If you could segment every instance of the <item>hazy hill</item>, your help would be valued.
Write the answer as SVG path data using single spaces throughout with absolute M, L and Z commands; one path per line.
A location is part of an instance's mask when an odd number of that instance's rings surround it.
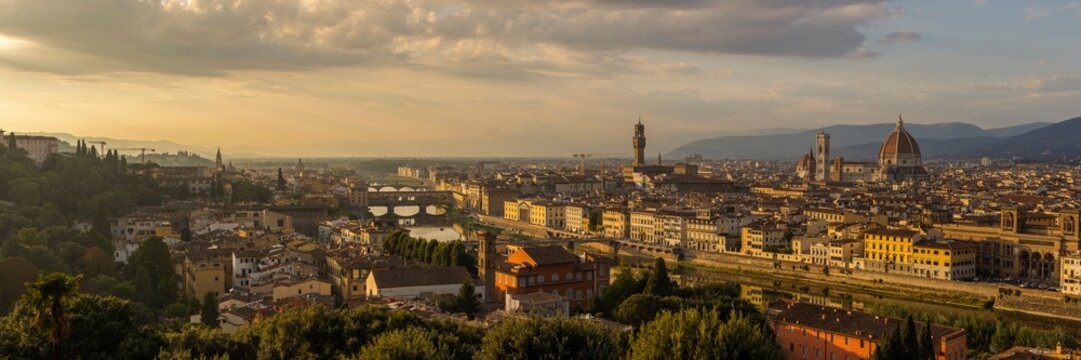
M 152 141 L 120 139 L 105 137 L 82 137 L 66 133 L 42 133 L 29 133 L 33 135 L 52 136 L 70 144 L 74 144 L 79 140 L 84 140 L 92 142 L 106 141 L 106 149 L 137 148 L 150 148 L 156 150 L 156 153 L 175 153 L 185 151 L 198 154 L 205 158 L 213 158 L 218 148 L 202 146 L 179 144 L 171 141 L 163 140 Z M 222 151 L 230 158 L 258 158 L 264 156 L 247 149 L 223 146 Z M 126 151 L 121 151 L 121 155 L 137 156 L 140 151 Z M 66 148 L 62 146 L 59 151 L 74 151 L 72 146 Z
M 1036 160 L 1072 159 L 1081 157 L 1081 145 L 1078 141 L 1081 137 L 1081 117 L 1043 126 L 1047 123 L 1034 123 L 998 129 L 988 130 L 988 133 L 1003 134 L 1011 134 L 1004 137 L 989 137 L 942 139 L 923 139 L 917 136 L 924 159 L 944 159 L 967 158 L 972 159 L 985 157 L 998 158 L 1011 158 L 1015 157 Z M 848 159 L 876 159 L 880 141 L 863 144 L 839 147 L 831 149 L 833 155 L 842 156 Z
M 818 130 L 806 130 L 798 133 L 755 136 L 725 136 L 691 142 L 679 147 L 668 154 L 669 158 L 680 158 L 698 152 L 708 158 L 720 159 L 724 158 L 741 159 L 772 159 L 795 158 L 810 150 Z M 1034 123 L 998 129 L 986 130 L 968 123 L 954 122 L 937 124 L 922 124 L 906 123 L 905 128 L 922 143 L 937 140 L 968 138 L 991 138 L 1009 136 L 1043 126 L 1043 123 Z M 857 158 L 865 157 L 867 144 L 875 144 L 870 156 L 877 152 L 877 144 L 895 128 L 895 122 L 869 125 L 837 125 L 826 127 L 825 131 L 831 134 L 831 147 L 850 153 Z M 985 143 L 977 141 L 973 146 L 981 146 Z M 850 146 L 858 146 L 858 148 L 845 149 Z
M 1069 159 L 1081 157 L 1081 117 L 1077 117 L 1014 136 L 1002 139 L 989 144 L 972 149 L 964 154 L 969 157 L 974 157 L 1010 158 L 1015 157 L 1038 160 Z

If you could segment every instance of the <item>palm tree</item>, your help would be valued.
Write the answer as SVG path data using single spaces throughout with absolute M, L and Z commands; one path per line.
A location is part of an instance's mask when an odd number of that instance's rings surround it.
M 53 357 L 57 359 L 62 358 L 61 343 L 70 333 L 68 318 L 64 308 L 65 303 L 78 296 L 78 290 L 82 275 L 72 276 L 62 273 L 50 273 L 40 276 L 37 281 L 26 284 L 27 291 L 20 299 L 18 305 L 19 311 L 30 316 L 31 325 L 41 333 L 47 336 L 53 345 Z

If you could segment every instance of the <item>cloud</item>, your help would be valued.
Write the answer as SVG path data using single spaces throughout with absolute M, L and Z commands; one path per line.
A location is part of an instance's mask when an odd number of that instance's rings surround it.
M 65 64 L 55 56 L 49 66 L 40 65 L 26 52 L 0 52 L 0 61 L 11 68 L 62 73 L 94 73 L 118 71 L 152 72 L 196 76 L 220 76 L 233 71 L 258 70 L 292 71 L 328 67 L 371 67 L 409 65 L 444 65 L 463 59 L 484 59 L 526 66 L 539 64 L 533 58 L 538 48 L 557 49 L 583 57 L 620 55 L 638 50 L 792 57 L 866 57 L 861 27 L 893 16 L 898 12 L 883 0 L 684 0 L 662 1 L 640 0 L 566 0 L 544 1 L 510 0 L 302 0 L 112 0 L 92 1 L 44 0 L 0 0 L 0 34 L 32 43 L 42 52 L 70 53 L 89 61 Z M 683 64 L 669 70 L 683 73 L 694 72 L 694 64 Z
M 905 43 L 916 42 L 920 41 L 922 39 L 922 35 L 920 33 L 910 32 L 895 32 L 889 34 L 885 37 L 875 42 L 882 45 L 889 45 Z
M 1051 10 L 1046 8 L 1035 7 L 1025 8 L 1023 12 L 1023 17 L 1027 20 L 1035 20 L 1047 16 L 1051 14 Z
M 1036 95 L 1055 93 L 1066 93 L 1081 92 L 1081 74 L 1036 74 L 1014 79 L 1009 81 L 974 85 L 969 88 L 973 90 L 995 92 L 1009 92 Z

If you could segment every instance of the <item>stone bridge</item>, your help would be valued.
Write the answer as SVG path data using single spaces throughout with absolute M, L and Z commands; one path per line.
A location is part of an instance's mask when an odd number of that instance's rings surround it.
M 363 203 L 368 207 L 378 206 L 387 208 L 387 214 L 394 214 L 395 207 L 408 206 L 417 206 L 420 211 L 412 217 L 443 216 L 439 214 L 432 214 L 427 212 L 427 206 L 453 206 L 453 194 L 449 191 L 438 191 L 428 188 L 403 185 L 374 185 L 369 187 L 363 196 L 365 197 Z

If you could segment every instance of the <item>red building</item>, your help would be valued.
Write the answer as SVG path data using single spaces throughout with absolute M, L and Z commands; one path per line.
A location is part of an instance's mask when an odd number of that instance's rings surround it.
M 770 323 L 783 350 L 788 359 L 850 360 L 870 359 L 879 342 L 897 327 L 902 325 L 903 320 L 797 302 L 778 302 L 769 309 Z M 965 359 L 967 348 L 967 332 L 963 329 L 932 325 L 932 340 L 936 347 L 936 360 L 958 360 Z M 917 322 L 917 329 L 922 328 L 924 324 Z
M 515 295 L 542 292 L 546 292 L 566 297 L 572 305 L 585 307 L 593 297 L 597 296 L 610 284 L 610 259 L 586 254 L 576 255 L 560 246 L 523 247 L 508 256 L 505 262 L 498 265 L 495 271 L 496 297 L 502 299 L 507 293 Z

